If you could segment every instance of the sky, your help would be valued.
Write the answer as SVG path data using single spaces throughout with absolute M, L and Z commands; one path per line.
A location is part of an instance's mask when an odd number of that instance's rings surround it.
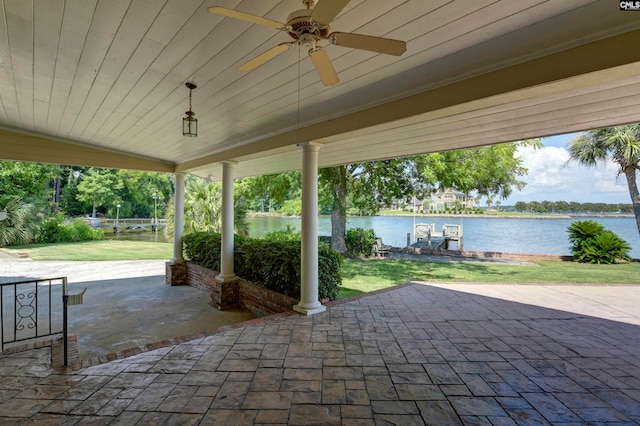
M 501 206 L 512 205 L 519 201 L 562 201 L 616 203 L 630 204 L 631 200 L 624 175 L 617 176 L 618 172 L 615 164 L 599 165 L 593 168 L 582 166 L 575 162 L 566 163 L 570 156 L 566 148 L 566 143 L 580 134 L 574 133 L 555 136 L 541 139 L 545 147 L 535 150 L 528 147 L 520 147 L 518 153 L 523 160 L 523 164 L 528 170 L 528 174 L 520 178 L 528 184 L 521 191 L 515 190 L 509 198 L 501 201 Z

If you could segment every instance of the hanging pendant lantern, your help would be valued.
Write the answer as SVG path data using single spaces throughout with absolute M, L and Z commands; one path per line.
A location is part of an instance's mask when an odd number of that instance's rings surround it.
M 189 110 L 185 114 L 187 115 L 183 119 L 183 135 L 190 137 L 197 137 L 197 119 L 193 117 L 195 114 L 192 110 L 192 90 L 198 87 L 194 84 L 187 81 L 186 86 L 189 90 Z

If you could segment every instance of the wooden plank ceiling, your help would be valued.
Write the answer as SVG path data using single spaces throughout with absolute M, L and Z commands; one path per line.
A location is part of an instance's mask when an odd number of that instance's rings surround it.
M 295 47 L 249 73 L 236 70 L 240 64 L 275 45 L 289 40 L 287 33 L 208 13 L 207 8 L 216 4 L 284 22 L 291 11 L 303 8 L 301 0 L 2 0 L 0 11 L 0 158 L 8 159 L 167 171 L 184 171 L 220 180 L 220 160 L 238 160 L 237 176 L 273 173 L 299 169 L 302 163 L 296 143 L 311 140 L 321 142 L 320 161 L 321 167 L 536 137 L 640 121 L 640 12 L 620 11 L 618 2 L 607 0 L 352 0 L 333 22 L 331 29 L 406 40 L 408 52 L 398 57 L 330 45 L 326 47 L 341 80 L 330 88 L 322 85 L 305 52 Z M 199 125 L 198 138 L 183 138 L 180 121 L 188 107 L 187 80 L 199 86 L 193 93 L 193 106 Z

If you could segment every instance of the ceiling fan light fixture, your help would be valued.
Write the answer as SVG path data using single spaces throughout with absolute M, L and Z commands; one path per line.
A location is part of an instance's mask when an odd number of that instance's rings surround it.
M 198 87 L 195 84 L 188 82 L 184 85 L 189 89 L 189 110 L 185 113 L 186 115 L 182 120 L 183 136 L 192 137 L 197 137 L 197 119 L 193 117 L 195 114 L 192 110 L 192 103 L 191 105 L 192 97 L 192 91 Z

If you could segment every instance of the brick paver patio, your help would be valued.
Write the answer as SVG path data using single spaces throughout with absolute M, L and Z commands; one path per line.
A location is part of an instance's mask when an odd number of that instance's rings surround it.
M 295 315 L 270 318 L 218 334 L 63 374 L 48 367 L 49 348 L 0 357 L 0 424 L 169 424 L 273 424 L 314 425 L 425 424 L 444 425 L 467 424 L 505 425 L 522 424 L 640 424 L 640 326 L 420 284 L 413 284 L 330 306 L 327 312 L 310 317 Z

